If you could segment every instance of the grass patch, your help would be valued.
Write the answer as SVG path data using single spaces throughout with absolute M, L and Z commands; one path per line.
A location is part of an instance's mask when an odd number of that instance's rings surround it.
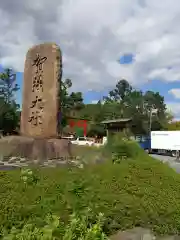
M 70 215 L 74 212 L 82 213 L 87 207 L 92 209 L 93 214 L 97 216 L 100 212 L 104 213 L 105 221 L 103 227 L 104 232 L 109 235 L 120 229 L 127 229 L 136 226 L 149 227 L 158 233 L 167 234 L 174 234 L 180 232 L 180 177 L 175 171 L 164 164 L 150 157 L 130 142 L 131 148 L 136 155 L 133 159 L 128 156 L 127 159 L 121 161 L 117 164 L 113 164 L 109 161 L 99 165 L 85 165 L 84 169 L 74 168 L 69 169 L 65 168 L 61 169 L 59 168 L 33 169 L 33 173 L 38 180 L 30 184 L 26 184 L 22 181 L 21 172 L 18 170 L 6 172 L 0 171 L 0 224 L 1 228 L 12 228 L 13 225 L 19 228 L 26 223 L 32 223 L 38 226 L 43 226 L 45 217 L 50 213 L 61 217 L 62 221 L 66 224 Z M 102 149 L 96 149 L 98 154 L 102 154 Z M 111 152 L 116 151 L 111 146 Z M 85 148 L 83 150 L 84 157 L 86 153 Z M 87 154 L 93 149 L 88 149 Z M 110 150 L 105 149 L 110 154 Z
M 72 151 L 73 155 L 78 156 L 80 156 L 84 158 L 88 158 L 89 160 L 93 160 L 93 158 L 97 156 L 101 156 L 102 154 L 102 147 L 91 146 L 87 146 L 73 145 L 72 147 Z

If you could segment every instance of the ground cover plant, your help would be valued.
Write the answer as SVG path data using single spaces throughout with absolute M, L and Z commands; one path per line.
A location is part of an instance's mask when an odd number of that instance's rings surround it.
M 84 164 L 83 168 L 72 167 L 54 168 L 43 168 L 26 170 L 0 171 L 0 228 L 2 235 L 5 231 L 7 236 L 11 228 L 21 229 L 30 224 L 41 231 L 47 224 L 46 220 L 47 216 L 52 215 L 60 219 L 60 227 L 53 233 L 59 237 L 53 239 L 62 239 L 65 235 L 65 229 L 71 225 L 69 221 L 72 214 L 77 213 L 80 219 L 85 215 L 84 211 L 91 208 L 91 212 L 86 214 L 88 217 L 88 223 L 85 228 L 84 240 L 87 233 L 97 222 L 97 216 L 102 213 L 104 218 L 102 229 L 99 228 L 99 234 L 106 235 L 110 235 L 120 229 L 127 229 L 136 226 L 148 227 L 161 234 L 174 234 L 180 232 L 180 177 L 175 171 L 164 164 L 150 157 L 134 143 L 126 140 L 117 139 L 104 149 L 99 149 L 103 156 L 107 152 L 107 157 L 116 153 L 115 162 L 110 159 L 100 164 Z M 88 148 L 87 154 L 95 149 L 93 148 Z M 124 150 L 118 150 L 124 148 Z

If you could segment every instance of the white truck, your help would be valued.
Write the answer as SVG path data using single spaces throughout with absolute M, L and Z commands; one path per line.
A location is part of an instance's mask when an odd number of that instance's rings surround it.
M 74 144 L 88 146 L 93 146 L 94 144 L 94 142 L 90 140 L 89 140 L 85 137 L 79 137 L 75 140 L 72 140 L 71 143 Z
M 150 141 L 151 139 L 150 148 L 151 148 L 150 152 L 155 153 L 163 154 L 167 154 L 176 157 L 180 150 L 180 131 L 152 131 Z

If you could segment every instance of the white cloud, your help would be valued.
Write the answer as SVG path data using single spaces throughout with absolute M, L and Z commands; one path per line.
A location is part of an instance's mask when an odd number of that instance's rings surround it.
M 180 89 L 176 88 L 178 89 L 173 88 L 175 89 L 171 89 L 167 92 L 173 95 L 175 97 L 173 98 L 180 99 Z
M 60 45 L 63 53 L 64 69 L 64 77 L 72 78 L 74 90 L 86 91 L 87 89 L 102 90 L 113 87 L 117 79 L 123 77 L 130 81 L 133 85 L 139 85 L 151 79 L 160 79 L 164 81 L 180 81 L 180 73 L 179 69 L 180 63 L 180 30 L 178 26 L 180 22 L 180 4 L 179 0 L 164 0 L 163 2 L 155 0 L 134 0 L 133 5 L 131 0 L 67 0 L 30 0 L 18 0 L 14 1 L 10 0 L 0 0 L 0 15 L 1 19 L 0 24 L 0 64 L 11 66 L 15 67 L 17 71 L 23 71 L 24 66 L 25 55 L 29 47 L 40 42 L 51 41 L 55 42 Z M 116 61 L 122 54 L 132 52 L 135 56 L 134 64 L 126 66 L 120 65 Z

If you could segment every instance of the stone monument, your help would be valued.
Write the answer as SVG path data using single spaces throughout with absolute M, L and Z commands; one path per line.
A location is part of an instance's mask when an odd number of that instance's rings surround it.
M 61 82 L 62 62 L 60 48 L 55 44 L 41 44 L 33 47 L 27 52 L 24 71 L 23 103 L 22 105 L 21 122 L 21 135 L 23 136 L 39 138 L 52 138 L 57 137 L 58 131 L 57 127 L 58 121 L 59 101 L 58 97 L 60 84 Z
M 22 111 L 21 115 L 20 136 L 9 136 L 0 140 L 0 151 L 2 152 L 6 147 L 7 151 L 3 156 L 8 157 L 17 156 L 32 160 L 39 159 L 37 160 L 46 161 L 49 159 L 59 159 L 63 160 L 63 157 L 70 157 L 70 152 L 71 144 L 68 140 L 58 138 L 58 124 L 59 100 L 59 90 L 61 82 L 62 68 L 62 60 L 60 48 L 55 43 L 45 43 L 33 47 L 27 52 L 24 72 L 23 95 Z

